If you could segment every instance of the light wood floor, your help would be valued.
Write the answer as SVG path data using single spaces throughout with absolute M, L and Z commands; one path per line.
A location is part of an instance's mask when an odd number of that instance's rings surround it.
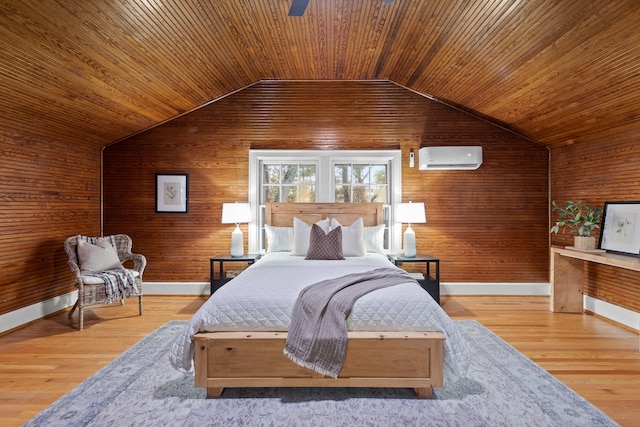
M 453 319 L 476 319 L 594 404 L 623 426 L 640 426 L 640 359 L 638 334 L 589 314 L 560 314 L 548 312 L 548 297 L 480 297 L 444 296 L 442 300 L 443 308 Z M 146 296 L 144 316 L 138 317 L 136 300 L 132 299 L 124 306 L 98 306 L 87 310 L 84 331 L 76 332 L 77 314 L 70 323 L 65 313 L 60 313 L 4 335 L 0 337 L 0 426 L 19 426 L 94 373 L 149 333 L 169 320 L 188 319 L 204 301 L 204 297 Z

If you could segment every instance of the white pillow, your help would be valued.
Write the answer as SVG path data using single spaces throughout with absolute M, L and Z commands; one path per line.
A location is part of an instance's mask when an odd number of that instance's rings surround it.
M 385 254 L 384 243 L 384 237 L 385 225 L 381 224 L 377 226 L 367 227 L 364 228 L 364 238 L 366 250 L 368 252 L 378 253 Z
M 342 240 L 343 256 L 366 256 L 366 250 L 364 236 L 364 225 L 362 217 L 355 221 L 349 226 L 343 226 L 334 218 L 331 219 L 331 228 L 342 227 Z
M 294 234 L 293 227 L 276 227 L 265 224 L 265 228 L 267 240 L 267 246 L 266 253 L 279 252 L 287 252 L 293 249 Z
M 311 226 L 305 222 L 294 216 L 293 223 L 293 246 L 291 255 L 300 256 L 306 256 L 308 251 L 309 246 Z M 330 219 L 326 218 L 315 223 L 322 228 L 326 234 L 330 229 Z
M 98 238 L 95 245 L 83 240 L 78 240 L 77 253 L 80 264 L 80 268 L 83 273 L 90 273 L 99 272 L 112 269 L 123 268 L 115 249 L 105 238 Z

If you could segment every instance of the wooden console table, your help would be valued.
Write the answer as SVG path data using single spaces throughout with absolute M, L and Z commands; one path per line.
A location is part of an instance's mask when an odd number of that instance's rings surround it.
M 581 313 L 583 309 L 583 286 L 585 277 L 584 266 L 585 261 L 603 264 L 640 272 L 640 258 L 604 252 L 584 252 L 556 247 L 551 247 L 550 282 L 551 286 L 550 293 L 550 308 L 551 312 Z

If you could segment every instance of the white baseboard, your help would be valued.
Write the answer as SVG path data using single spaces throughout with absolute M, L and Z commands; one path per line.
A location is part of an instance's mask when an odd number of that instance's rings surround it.
M 0 333 L 22 326 L 36 320 L 65 309 L 72 306 L 77 299 L 77 290 L 72 292 L 4 314 L 0 316 Z M 209 282 L 144 282 L 144 293 L 147 295 L 208 295 L 210 287 Z
M 143 290 L 145 295 L 208 295 L 210 292 L 210 282 L 146 282 L 145 280 Z
M 527 296 L 549 296 L 549 283 L 468 283 L 449 282 L 441 284 L 441 295 L 466 295 L 479 296 L 502 295 Z M 77 298 L 77 291 L 74 291 L 0 316 L 0 333 L 2 333 L 72 306 Z M 636 330 L 640 330 L 640 314 L 590 297 L 584 296 L 584 308 L 588 311 Z M 144 291 L 145 295 L 209 295 L 209 282 L 144 282 Z
M 472 282 L 445 282 L 440 285 L 441 295 L 503 295 L 526 296 L 546 296 L 550 295 L 550 287 L 549 283 L 494 283 Z
M 21 326 L 33 321 L 65 309 L 73 305 L 77 299 L 77 290 L 63 295 L 7 313 L 0 316 L 0 333 L 2 333 Z
M 629 310 L 588 296 L 583 296 L 584 304 L 584 309 L 597 315 L 614 321 L 633 329 L 640 331 L 640 313 Z

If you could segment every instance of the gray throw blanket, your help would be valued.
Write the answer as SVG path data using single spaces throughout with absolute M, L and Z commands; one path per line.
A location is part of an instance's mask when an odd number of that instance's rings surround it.
M 293 308 L 292 317 L 284 350 L 284 354 L 297 364 L 329 377 L 337 378 L 342 368 L 346 353 L 348 340 L 347 319 L 356 300 L 360 297 L 374 290 L 414 281 L 405 271 L 395 268 L 379 268 L 368 272 L 350 274 L 322 281 L 304 288 L 300 293 Z
M 113 269 L 102 272 L 90 273 L 85 273 L 84 276 L 92 276 L 101 279 L 105 284 L 105 291 L 107 295 L 106 303 L 110 303 L 122 300 L 132 296 L 137 296 L 139 292 L 133 273 L 126 269 Z
M 123 300 L 131 296 L 137 296 L 139 292 L 134 274 L 126 268 L 118 268 L 117 269 L 107 270 L 103 272 L 87 273 L 82 273 L 83 276 L 88 276 L 97 277 L 105 283 L 105 289 L 107 296 L 107 303 Z M 91 237 L 78 235 L 77 239 L 81 239 L 93 244 L 97 243 L 99 237 Z M 111 244 L 114 249 L 118 247 L 113 235 L 103 237 Z

